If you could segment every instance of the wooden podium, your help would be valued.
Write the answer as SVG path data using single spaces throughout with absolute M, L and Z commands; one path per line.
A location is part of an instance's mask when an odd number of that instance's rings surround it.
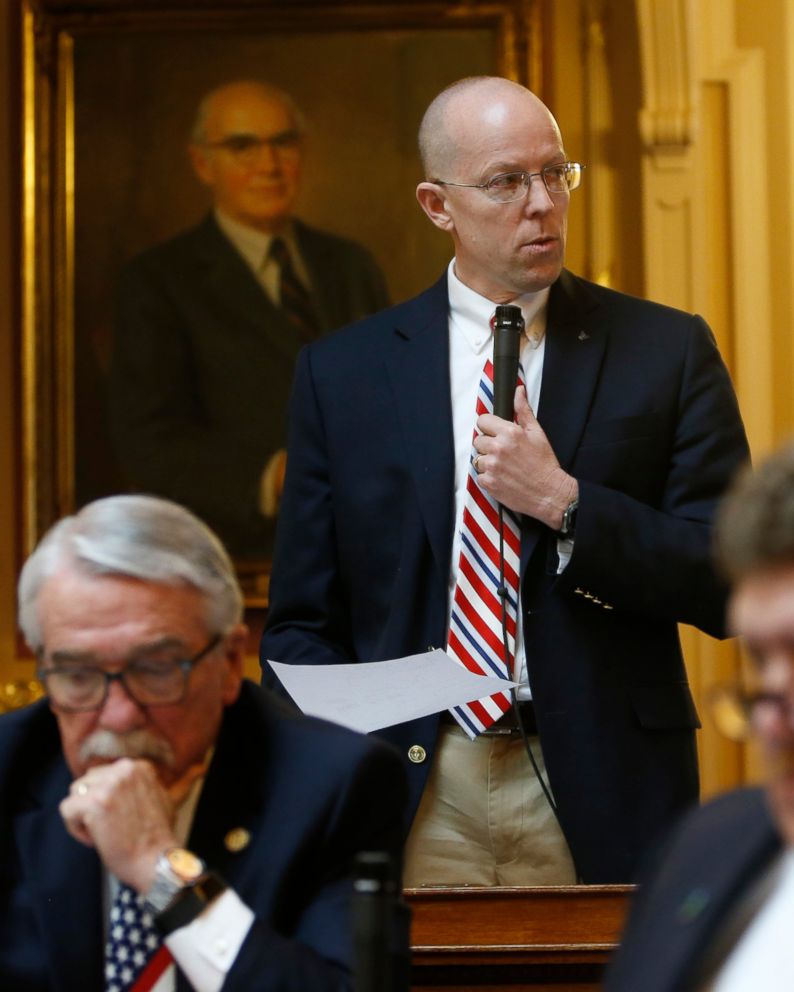
M 483 992 L 531 990 L 535 992 L 592 992 L 599 989 L 607 959 L 618 942 L 632 886 L 573 886 L 533 888 L 483 888 L 475 887 L 406 889 L 405 896 L 412 913 L 412 989 L 441 992 L 472 990 Z

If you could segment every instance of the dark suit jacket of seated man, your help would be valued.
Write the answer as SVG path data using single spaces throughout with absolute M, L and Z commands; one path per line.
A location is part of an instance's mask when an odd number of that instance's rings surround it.
M 416 193 L 433 222 L 451 232 L 456 250 L 453 268 L 425 293 L 305 348 L 298 361 L 290 417 L 287 474 L 270 590 L 271 602 L 261 653 L 266 680 L 276 684 L 266 659 L 303 664 L 370 663 L 446 645 L 457 481 L 468 469 L 456 463 L 450 391 L 450 283 L 453 277 L 495 304 L 549 287 L 538 421 L 521 396 L 521 430 L 495 417 L 480 417 L 478 484 L 521 515 L 520 596 L 528 674 L 543 754 L 565 837 L 581 880 L 592 883 L 630 881 L 639 853 L 667 818 L 699 795 L 694 730 L 699 724 L 687 682 L 676 624 L 688 622 L 718 637 L 724 634 L 725 588 L 711 566 L 711 522 L 717 500 L 749 452 L 731 383 L 708 328 L 701 318 L 594 285 L 561 269 L 568 192 L 543 193 L 540 168 L 566 158 L 555 122 L 540 102 L 517 84 L 486 79 L 462 82 L 449 101 L 471 100 L 453 143 L 465 164 L 449 163 L 443 178 L 473 184 L 491 178 L 484 163 L 464 149 L 490 150 L 490 141 L 532 182 L 524 201 L 493 202 L 482 188 L 451 189 L 431 171 Z M 406 757 L 415 811 L 429 774 L 439 731 L 439 714 L 384 730 Z M 564 511 L 579 499 L 571 560 L 558 575 L 559 533 Z M 534 256 L 511 246 L 531 237 L 539 242 Z M 492 121 L 510 121 L 506 138 Z
M 156 920 L 178 965 L 178 989 L 350 990 L 353 944 L 350 915 L 354 859 L 360 851 L 385 851 L 398 869 L 404 777 L 398 757 L 382 744 L 330 724 L 297 715 L 269 693 L 240 678 L 245 629 L 238 623 L 240 596 L 228 558 L 205 527 L 179 506 L 147 497 L 115 497 L 94 503 L 59 525 L 30 561 L 20 583 L 21 623 L 39 656 L 50 698 L 0 719 L 0 987 L 11 992 L 88 992 L 105 988 L 110 876 L 152 898 L 164 870 L 171 889 L 160 890 Z M 162 855 L 175 845 L 189 861 L 197 855 L 227 888 L 219 893 L 207 887 L 195 905 L 180 899 L 194 892 L 177 886 Z M 174 672 L 185 679 L 181 701 L 172 700 Z M 406 932 L 394 946 L 407 962 Z M 122 671 L 122 678 L 106 683 L 101 674 Z M 193 663 L 174 668 L 175 659 L 189 656 Z M 65 706 L 99 704 L 73 713 Z
M 215 209 L 200 224 L 134 258 L 121 274 L 115 325 L 109 399 L 116 450 L 131 487 L 173 499 L 191 508 L 214 528 L 235 557 L 259 558 L 271 555 L 276 505 L 264 506 L 260 496 L 265 472 L 286 444 L 286 411 L 296 356 L 305 339 L 278 294 L 278 275 L 269 285 L 262 270 L 273 263 L 267 253 L 278 235 L 289 248 L 293 268 L 301 277 L 315 325 L 311 333 L 318 336 L 389 305 L 386 283 L 370 251 L 354 241 L 302 223 L 294 215 L 301 182 L 305 140 L 297 109 L 283 91 L 252 82 L 237 82 L 215 89 L 202 101 L 190 149 L 196 173 L 212 194 Z
M 791 939 L 792 906 L 794 902 L 794 448 L 790 444 L 767 459 L 754 474 L 747 471 L 733 487 L 720 512 L 717 529 L 719 556 L 734 585 L 729 613 L 732 630 L 743 638 L 749 652 L 749 683 L 723 687 L 713 696 L 715 717 L 733 739 L 754 736 L 766 778 L 763 788 L 736 789 L 689 813 L 647 859 L 619 950 L 605 982 L 605 992 L 733 992 L 740 990 L 783 992 L 794 987 L 794 952 Z

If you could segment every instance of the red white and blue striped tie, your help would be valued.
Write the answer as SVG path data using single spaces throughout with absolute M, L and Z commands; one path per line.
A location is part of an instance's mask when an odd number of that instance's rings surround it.
M 454 590 L 447 653 L 471 672 L 508 679 L 512 678 L 515 644 L 520 562 L 520 525 L 516 514 L 504 507 L 504 575 L 507 639 L 507 658 L 502 629 L 502 602 L 498 593 L 500 585 L 499 503 L 479 487 L 473 463 L 477 453 L 473 445 L 470 456 L 461 534 L 461 545 L 456 586 Z M 473 740 L 511 708 L 511 691 L 507 690 L 454 707 L 450 711 L 463 730 Z M 489 359 L 485 365 L 477 396 L 476 416 L 493 411 L 493 366 Z M 479 434 L 475 426 L 474 439 Z

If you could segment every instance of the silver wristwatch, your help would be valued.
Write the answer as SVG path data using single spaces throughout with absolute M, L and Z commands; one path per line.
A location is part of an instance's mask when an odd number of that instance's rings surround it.
M 558 532 L 559 536 L 566 538 L 571 538 L 575 530 L 576 520 L 579 502 L 578 498 L 571 501 L 564 511 L 561 525 Z

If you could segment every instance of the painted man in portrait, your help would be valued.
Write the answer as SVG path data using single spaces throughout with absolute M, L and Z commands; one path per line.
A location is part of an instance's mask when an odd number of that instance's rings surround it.
M 207 93 L 199 106 L 189 149 L 194 172 L 212 196 L 212 210 L 198 225 L 134 258 L 122 275 L 114 337 L 110 384 L 111 421 L 116 450 L 131 487 L 171 498 L 190 507 L 216 529 L 237 558 L 269 557 L 283 469 L 286 409 L 295 360 L 301 346 L 340 326 L 378 310 L 389 303 L 384 279 L 369 251 L 353 241 L 312 228 L 294 216 L 305 160 L 305 127 L 300 112 L 285 92 L 260 82 L 238 80 Z

